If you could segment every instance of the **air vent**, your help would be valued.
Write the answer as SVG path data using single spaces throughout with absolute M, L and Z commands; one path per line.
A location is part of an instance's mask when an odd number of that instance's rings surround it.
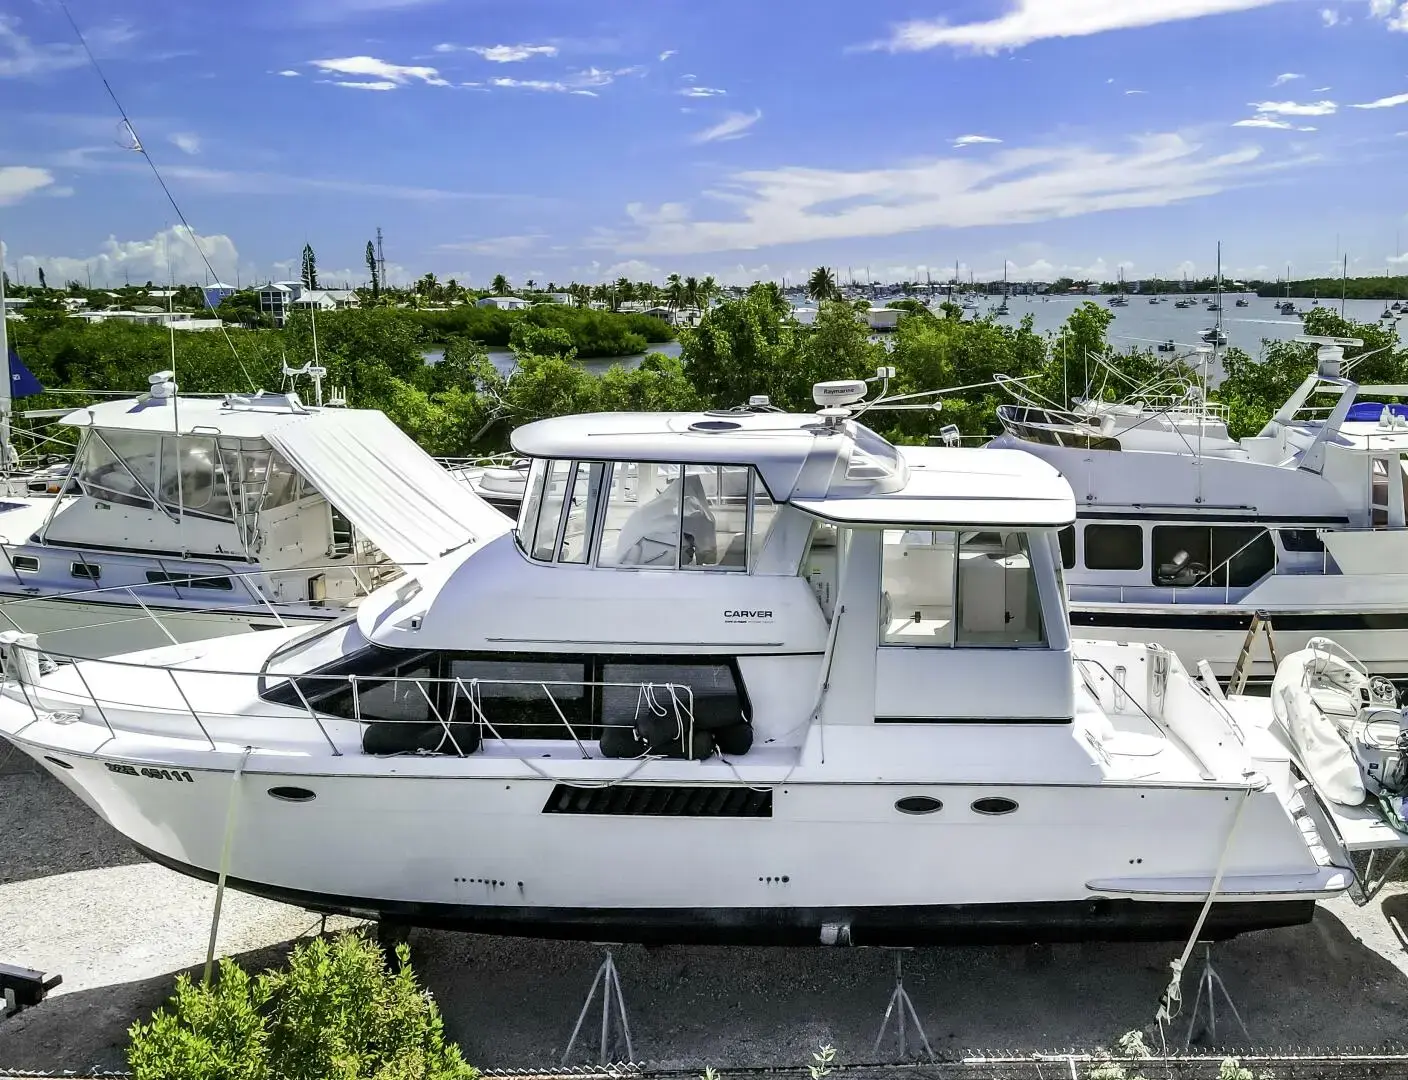
M 985 797 L 974 801 L 971 805 L 971 809 L 976 813 L 987 816 L 999 816 L 1011 813 L 1017 809 L 1018 805 L 1014 800 L 1004 797 Z
M 72 770 L 74 765 L 51 755 L 45 755 L 43 759 L 53 764 L 66 770 Z
M 910 815 L 921 815 L 933 813 L 942 809 L 942 802 L 938 799 L 926 796 L 910 796 L 896 800 L 895 807 L 899 812 Z
M 704 433 L 718 433 L 739 430 L 742 426 L 735 421 L 721 420 L 708 420 L 704 421 L 696 421 L 689 426 L 689 430 Z
M 580 788 L 558 783 L 543 808 L 543 813 L 624 816 L 770 818 L 772 814 L 772 791 L 740 786 L 675 786 L 636 784 L 619 784 L 602 788 Z

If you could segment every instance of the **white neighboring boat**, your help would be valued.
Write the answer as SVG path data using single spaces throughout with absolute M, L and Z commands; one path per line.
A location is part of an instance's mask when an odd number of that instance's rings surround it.
M 0 625 L 39 635 L 41 645 L 61 652 L 91 656 L 336 617 L 380 584 L 461 545 L 490 539 L 509 526 L 379 412 L 305 405 L 295 393 L 180 397 L 168 371 L 152 376 L 150 394 L 75 409 L 60 422 L 82 431 L 62 496 L 0 502 Z
M 308 632 L 278 630 L 57 667 L 10 634 L 0 730 L 159 863 L 312 908 L 481 931 L 606 940 L 873 944 L 1185 937 L 1211 898 L 1204 938 L 1308 921 L 1316 901 L 1348 887 L 1291 794 L 1288 754 L 1264 733 L 1248 732 L 1160 646 L 1070 642 L 1056 533 L 1076 515 L 1069 483 L 1033 455 L 978 449 L 899 450 L 854 419 L 865 383 L 819 384 L 820 413 L 591 414 L 537 422 L 514 432 L 514 449 L 534 463 L 517 530 L 460 549 L 379 590 L 343 621 Z
M 1408 679 L 1408 532 L 1404 491 L 1408 476 L 1408 408 L 1373 400 L 1408 394 L 1408 386 L 1360 386 L 1349 377 L 1354 362 L 1342 364 L 1343 346 L 1360 344 L 1354 339 L 1305 339 L 1320 345 L 1318 365 L 1258 435 L 1229 441 L 1221 407 L 1206 404 L 1206 420 L 1189 425 L 1177 410 L 1147 405 L 1140 417 L 1120 417 L 1124 430 L 1106 433 L 1086 415 L 1035 416 L 1029 406 L 1009 405 L 998 408 L 1005 433 L 990 445 L 1025 450 L 1056 466 L 1076 487 L 1077 525 L 1061 536 L 1074 623 L 1079 633 L 1114 640 L 1158 639 L 1191 664 L 1206 657 L 1219 677 L 1230 675 L 1254 614 L 1263 610 L 1273 621 L 1278 642 L 1287 652 L 1303 649 L 1312 637 L 1332 635 L 1359 656 L 1372 674 Z M 1251 674 L 1267 681 L 1275 674 L 1269 661 L 1257 656 Z
M 487 458 L 466 460 L 442 459 L 440 463 L 447 469 L 452 477 L 466 486 L 477 496 L 508 517 L 516 518 L 525 493 L 530 464 L 528 460 L 508 453 Z

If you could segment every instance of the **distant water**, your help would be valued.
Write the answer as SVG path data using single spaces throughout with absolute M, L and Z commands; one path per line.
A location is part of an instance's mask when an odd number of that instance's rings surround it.
M 621 357 L 583 360 L 579 362 L 586 371 L 599 376 L 615 365 L 628 369 L 636 368 L 647 355 L 643 353 Z M 488 348 L 487 353 L 490 360 L 501 374 L 507 375 L 513 371 L 516 365 L 516 360 L 512 350 L 505 348 Z M 657 352 L 671 356 L 677 356 L 681 353 L 678 339 L 648 346 L 648 352 Z M 428 364 L 438 363 L 443 358 L 444 350 L 438 348 L 424 351 L 422 355 Z
M 1109 330 L 1109 340 L 1116 348 L 1147 347 L 1172 339 L 1183 353 L 1200 346 L 1199 331 L 1214 324 L 1218 313 L 1206 311 L 1200 295 L 1196 306 L 1184 309 L 1174 307 L 1174 296 L 1158 304 L 1148 304 L 1148 297 L 1131 294 L 1128 306 L 1110 309 L 1115 316 Z M 1237 346 L 1255 357 L 1262 355 L 1265 340 L 1287 340 L 1303 333 L 1301 318 L 1281 315 L 1275 306 L 1280 300 L 1248 296 L 1248 307 L 1235 307 L 1236 294 L 1224 295 L 1222 325 L 1230 346 Z M 1016 296 L 1009 300 L 1009 314 L 1000 321 L 1013 326 L 1030 313 L 1036 333 L 1056 333 L 1077 305 L 1088 299 L 1104 305 L 1107 297 L 1058 296 L 1049 298 Z M 1361 322 L 1376 323 L 1387 305 L 1386 301 L 1348 300 L 1343 307 L 1347 318 Z M 645 354 L 581 361 L 584 368 L 598 376 L 616 364 L 629 369 L 638 366 Z M 506 376 L 516 365 L 512 351 L 505 348 L 490 348 L 487 354 L 498 370 Z M 679 356 L 681 344 L 676 340 L 650 346 L 649 351 Z M 979 316 L 997 305 L 996 297 L 980 299 Z M 444 356 L 441 348 L 424 352 L 427 363 L 436 363 Z M 1312 308 L 1311 298 L 1292 298 L 1300 311 Z M 1339 312 L 1340 302 L 1322 298 L 1320 305 Z M 1400 334 L 1408 337 L 1408 318 L 1399 322 Z M 1210 373 L 1215 381 L 1221 372 L 1215 369 Z M 877 335 L 876 340 L 890 340 L 888 335 Z M 964 317 L 973 318 L 971 310 Z

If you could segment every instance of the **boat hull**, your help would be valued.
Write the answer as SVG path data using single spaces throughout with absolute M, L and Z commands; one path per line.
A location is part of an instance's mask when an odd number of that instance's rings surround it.
M 319 893 L 228 877 L 229 888 L 322 913 L 374 919 L 401 925 L 496 935 L 651 944 L 917 946 L 1183 940 L 1192 932 L 1203 904 L 1195 902 L 1158 902 L 1105 898 L 1045 902 L 809 908 L 549 908 L 412 902 Z M 1214 903 L 1201 930 L 1199 940 L 1224 940 L 1243 933 L 1304 924 L 1313 919 L 1314 899 Z M 178 861 L 139 844 L 135 848 L 154 863 L 207 882 L 216 882 L 219 874 Z

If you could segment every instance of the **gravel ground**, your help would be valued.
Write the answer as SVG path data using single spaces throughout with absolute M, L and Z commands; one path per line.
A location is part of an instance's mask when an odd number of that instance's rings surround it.
M 0 959 L 62 974 L 65 982 L 46 1003 L 0 1023 L 0 1069 L 122 1068 L 126 1028 L 166 1000 L 176 974 L 203 962 L 214 889 L 134 857 L 117 835 L 53 780 L 18 756 L 0 754 Z M 893 954 L 875 950 L 628 947 L 615 950 L 638 1059 L 676 1067 L 798 1065 L 824 1042 L 836 1046 L 844 1063 L 892 1058 L 895 1044 L 871 1051 L 893 984 Z M 1106 1046 L 1123 1031 L 1149 1026 L 1176 945 L 1087 945 L 1037 948 L 929 948 L 906 954 L 906 984 L 936 1053 L 950 1057 L 974 1049 L 1046 1050 Z M 1311 925 L 1244 936 L 1216 949 L 1216 963 L 1258 1046 L 1384 1047 L 1408 1042 L 1408 887 L 1392 885 L 1362 910 L 1343 898 L 1322 906 Z M 417 931 L 412 942 L 415 967 L 439 1001 L 451 1034 L 482 1067 L 530 1067 L 557 1063 L 602 955 L 591 945 Z M 222 917 L 219 950 L 256 969 L 280 963 L 293 939 L 318 929 L 319 919 L 306 911 L 230 893 Z M 1190 1011 L 1196 964 L 1184 982 Z M 599 1018 L 586 1024 L 588 1039 L 599 1036 Z

